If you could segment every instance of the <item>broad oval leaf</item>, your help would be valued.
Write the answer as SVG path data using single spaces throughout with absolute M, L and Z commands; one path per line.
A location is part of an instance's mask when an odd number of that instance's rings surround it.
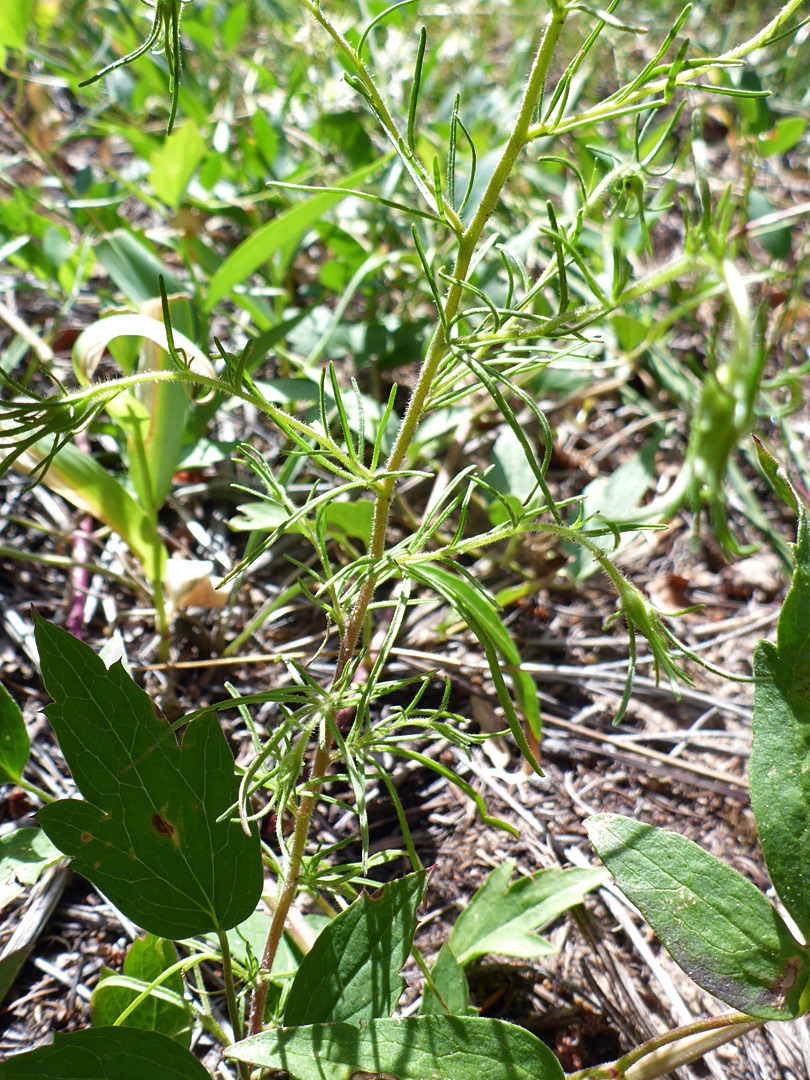
M 428 874 L 418 872 L 387 884 L 374 894 L 363 893 L 322 930 L 310 951 L 303 957 L 286 1002 L 283 1022 L 289 1027 L 390 1016 L 406 984 L 398 973 L 409 956 L 416 924 L 416 912 L 424 896 Z
M 18 783 L 21 777 L 29 756 L 30 742 L 21 710 L 2 684 L 0 684 L 0 783 Z
M 180 745 L 148 695 L 133 682 L 119 661 L 109 669 L 87 645 L 35 615 L 36 635 L 45 686 L 55 703 L 45 709 L 78 788 L 88 801 L 60 800 L 37 812 L 41 825 L 60 850 L 74 858 L 74 867 L 102 890 L 123 913 L 150 933 L 175 940 L 237 925 L 256 908 L 262 889 L 262 869 L 258 834 L 245 835 L 238 822 L 219 820 L 237 800 L 238 786 L 232 755 L 214 714 L 206 714 L 191 722 Z
M 528 1030 L 501 1020 L 477 1017 L 420 1016 L 398 1020 L 382 1019 L 363 1022 L 358 1026 L 343 1023 L 276 1029 L 244 1040 L 225 1050 L 227 1056 L 269 1068 L 286 1070 L 297 1080 L 349 1080 L 357 1072 L 393 1076 L 400 1080 L 546 1080 L 565 1080 L 562 1068 L 550 1049 Z
M 807 769 L 810 758 L 810 523 L 807 510 L 797 503 L 799 514 L 798 538 L 794 550 L 794 571 L 792 584 L 783 604 L 778 623 L 777 646 L 761 640 L 756 647 L 754 668 L 756 677 L 753 722 L 753 740 L 749 773 L 750 796 L 770 877 L 782 902 L 795 920 L 806 940 L 810 940 L 810 774 Z
M 122 1027 L 97 1027 L 66 1034 L 57 1033 L 52 1044 L 8 1059 L 0 1064 L 0 1080 L 134 1080 L 137 1076 L 154 1080 L 210 1080 L 208 1072 L 192 1053 L 167 1037 L 156 1032 Z
M 545 955 L 555 951 L 551 943 L 533 932 L 583 900 L 587 893 L 605 882 L 609 875 L 603 868 L 546 869 L 533 876 L 519 878 L 514 884 L 509 885 L 515 866 L 514 862 L 509 860 L 492 872 L 457 919 L 449 937 L 448 945 L 459 962 L 464 965 L 481 956 L 493 953 L 506 956 L 529 958 Z
M 587 819 L 588 837 L 621 889 L 638 908 L 677 963 L 699 985 L 734 1008 L 759 1019 L 791 1019 L 805 1011 L 801 1001 L 810 971 L 808 953 L 793 937 L 778 913 L 753 883 L 685 837 L 615 814 L 600 814 Z

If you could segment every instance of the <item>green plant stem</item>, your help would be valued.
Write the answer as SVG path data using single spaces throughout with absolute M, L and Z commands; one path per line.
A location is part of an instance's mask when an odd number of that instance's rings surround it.
M 260 397 L 221 379 L 187 369 L 174 370 L 140 372 L 105 382 L 72 393 L 25 401 L 14 400 L 0 404 L 0 419 L 4 413 L 11 418 L 4 427 L 0 425 L 0 447 L 8 445 L 15 447 L 21 430 L 9 425 L 18 422 L 27 411 L 36 416 L 42 427 L 41 435 L 51 435 L 62 432 L 63 427 L 45 426 L 48 411 L 60 410 L 81 429 L 82 421 L 75 422 L 76 417 L 86 416 L 92 408 L 93 415 L 109 401 L 122 392 L 143 384 L 161 382 L 186 383 L 206 387 L 216 394 L 222 394 L 254 406 L 266 415 L 287 434 L 300 439 L 312 439 L 348 472 L 372 481 L 372 474 L 361 467 L 330 437 Z
M 372 76 L 359 55 L 326 16 L 316 0 L 301 0 L 305 7 L 332 39 L 356 73 L 371 105 L 391 144 L 400 155 L 416 185 L 434 213 L 441 215 L 432 179 L 401 133 Z M 461 232 L 461 224 L 452 208 L 444 206 L 442 214 L 457 234 Z
M 114 571 L 98 563 L 80 561 L 67 556 L 27 551 L 10 546 L 0 545 L 0 557 L 22 561 L 34 562 L 44 566 L 52 566 L 67 570 L 76 569 L 84 569 L 103 576 L 126 588 L 136 590 L 142 587 L 130 578 Z M 54 530 L 41 529 L 38 523 L 34 522 L 25 527 L 34 528 L 43 533 L 57 536 L 61 538 L 63 534 Z
M 57 801 L 57 799 L 39 786 L 22 778 L 16 780 L 16 785 L 26 791 L 34 795 L 44 803 L 49 804 Z
M 622 97 L 621 92 L 596 106 L 561 121 L 536 124 L 527 132 L 527 141 L 601 122 L 609 118 L 650 107 L 653 103 L 650 99 L 654 94 L 668 91 L 669 73 L 661 78 L 645 84 L 637 90 Z M 804 0 L 789 0 L 775 17 L 764 28 L 751 38 L 699 67 L 687 68 L 678 73 L 669 92 L 674 88 L 692 85 L 694 80 L 722 66 L 732 65 L 755 50 L 766 45 L 769 39 L 776 35 L 795 10 L 800 7 Z
M 475 213 L 464 233 L 460 247 L 459 263 L 468 246 L 467 264 L 461 274 L 454 272 L 454 277 L 463 281 L 473 251 L 477 244 L 488 219 L 495 208 L 498 198 L 520 152 L 528 142 L 531 121 L 544 86 L 547 73 L 558 39 L 566 18 L 566 11 L 556 4 L 549 17 L 534 59 L 516 121 L 499 161 Z
M 651 1080 L 668 1075 L 674 1069 L 699 1059 L 712 1050 L 762 1025 L 763 1021 L 754 1020 L 742 1013 L 731 1013 L 684 1025 L 642 1044 L 612 1063 L 591 1067 L 566 1075 L 566 1080 Z
M 371 562 L 382 562 L 385 550 L 387 524 L 397 478 L 390 473 L 400 469 L 417 428 L 438 368 L 448 351 L 444 328 L 456 315 L 463 291 L 460 283 L 465 280 L 475 250 L 485 226 L 518 155 L 525 144 L 530 122 L 544 85 L 547 72 L 566 15 L 558 6 L 548 19 L 535 57 L 515 124 L 477 211 L 460 240 L 451 284 L 443 301 L 440 322 L 432 338 L 404 417 L 385 467 L 385 477 L 377 484 L 369 552 Z M 327 731 L 314 757 L 307 790 L 298 809 L 288 865 L 261 962 L 259 980 L 251 1005 L 250 1034 L 258 1034 L 262 1028 L 267 991 L 266 976 L 270 969 L 279 943 L 288 911 L 294 899 L 312 814 L 320 786 L 330 761 L 331 737 Z M 359 639 L 377 583 L 378 574 L 372 573 L 363 583 L 341 639 L 332 687 L 340 685 Z M 308 0 L 303 1 L 334 38 L 333 30 Z
M 372 559 L 381 560 L 384 552 L 387 524 L 396 481 L 389 473 L 400 469 L 418 426 L 438 368 L 448 351 L 444 328 L 456 315 L 463 291 L 460 283 L 465 280 L 475 250 L 487 221 L 521 149 L 525 144 L 527 133 L 565 17 L 563 12 L 555 10 L 549 18 L 533 63 L 516 122 L 476 213 L 461 238 L 450 285 L 444 301 L 441 321 L 432 338 L 385 469 L 389 474 L 381 483 L 375 502 L 369 553 Z M 373 573 L 363 583 L 342 639 L 337 663 L 336 678 L 341 676 L 353 653 L 376 586 L 377 578 Z
M 267 979 L 281 939 L 288 911 L 295 897 L 299 875 L 313 811 L 315 806 L 320 785 L 330 762 L 331 738 L 327 731 L 324 744 L 318 747 L 313 762 L 307 791 L 303 794 L 296 815 L 296 822 L 289 854 L 288 864 L 259 968 L 257 985 L 252 997 L 249 1034 L 258 1034 L 262 1029 L 268 988 Z
M 439 990 L 434 980 L 431 972 L 418 948 L 412 944 L 411 953 L 425 979 L 426 985 L 435 996 L 444 1012 L 448 1016 L 454 1016 L 453 1012 L 444 999 Z
M 224 1047 L 229 1045 L 229 1041 L 225 1033 L 213 1016 L 204 1012 L 198 1013 L 199 1022 L 218 1043 Z
M 217 934 L 221 951 L 222 966 L 228 1012 L 235 1043 L 242 1040 L 243 1034 L 242 1021 L 236 995 L 230 948 L 226 932 L 218 928 Z M 240 1063 L 239 1072 L 241 1080 L 249 1080 L 250 1069 L 246 1063 Z

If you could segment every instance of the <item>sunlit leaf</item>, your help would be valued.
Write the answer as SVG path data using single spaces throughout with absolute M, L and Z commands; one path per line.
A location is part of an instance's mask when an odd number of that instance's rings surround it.
M 425 872 L 419 872 L 385 885 L 375 894 L 363 893 L 323 929 L 312 948 L 302 960 L 287 999 L 284 1015 L 284 1026 L 292 1027 L 305 1023 L 327 1023 L 390 1016 L 405 986 L 399 973 L 409 954 L 416 925 L 416 911 L 423 897 L 427 881 Z
M 422 1016 L 398 1020 L 373 1019 L 358 1027 L 346 1023 L 326 1024 L 264 1032 L 228 1048 L 225 1055 L 269 1068 L 286 1070 L 298 1080 L 350 1080 L 356 1072 L 394 1076 L 399 1080 L 531 1080 L 563 1080 L 563 1069 L 549 1048 L 524 1028 L 499 1020 L 475 1017 Z
M 515 866 L 511 859 L 491 873 L 456 920 L 447 944 L 463 966 L 482 955 L 491 954 L 527 958 L 546 955 L 554 951 L 552 944 L 534 932 L 584 899 L 585 895 L 608 879 L 608 874 L 602 867 L 564 869 L 550 868 L 535 875 L 522 877 L 510 885 Z
M 136 1076 L 152 1080 L 210 1080 L 208 1072 L 194 1055 L 176 1042 L 157 1032 L 121 1027 L 96 1027 L 65 1034 L 56 1033 L 51 1044 L 10 1058 L 0 1063 L 0 1080 L 133 1080 Z
M 58 848 L 74 858 L 74 867 L 102 890 L 130 919 L 157 936 L 178 939 L 236 925 L 256 908 L 263 884 L 258 834 L 245 835 L 238 821 L 231 821 L 225 812 L 237 801 L 238 785 L 232 755 L 214 713 L 204 714 L 188 726 L 180 746 L 148 695 L 133 682 L 119 661 L 108 669 L 88 645 L 35 616 L 44 685 L 55 702 L 45 709 L 73 777 L 86 802 L 70 799 L 52 803 L 39 812 L 40 823 Z
M 18 783 L 29 757 L 30 742 L 22 712 L 4 687 L 0 683 L 0 783 Z
M 761 640 L 755 648 L 755 693 L 752 747 L 749 772 L 751 802 L 769 872 L 778 895 L 806 938 L 810 938 L 810 779 L 807 774 L 810 751 L 810 520 L 807 509 L 798 503 L 799 521 L 797 542 L 793 549 L 794 569 L 791 587 L 783 603 L 777 627 L 777 645 Z
M 345 197 L 341 192 L 331 191 L 314 195 L 280 214 L 265 225 L 255 231 L 228 256 L 209 282 L 207 304 L 208 311 L 230 291 L 271 258 L 277 250 L 296 243 L 301 236 L 320 216 Z M 344 178 L 335 186 L 339 188 L 351 188 L 367 179 L 389 159 L 390 155 L 386 156 L 355 171 Z
M 764 1019 L 789 1019 L 803 1012 L 802 996 L 810 974 L 807 951 L 795 940 L 774 907 L 752 882 L 683 836 L 650 826 L 635 819 L 612 814 L 597 814 L 585 823 L 591 842 L 623 892 L 637 906 L 674 959 L 695 982 L 726 1003 L 748 1015 Z
M 30 827 L 22 827 L 0 837 L 0 910 L 26 892 L 27 887 L 35 883 L 45 869 L 62 858 L 62 854 L 51 842 L 41 829 Z

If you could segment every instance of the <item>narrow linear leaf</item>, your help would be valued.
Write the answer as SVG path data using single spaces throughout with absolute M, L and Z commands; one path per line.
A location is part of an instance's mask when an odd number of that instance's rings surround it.
M 793 547 L 794 568 L 793 579 L 779 616 L 776 645 L 760 640 L 753 655 L 756 680 L 753 719 L 753 742 L 749 769 L 750 798 L 770 876 L 778 895 L 806 938 L 810 941 L 810 518 L 804 506 L 797 502 L 799 517 L 797 544 Z
M 133 682 L 119 661 L 108 670 L 101 659 L 85 644 L 35 615 L 35 628 L 45 686 L 55 703 L 45 709 L 77 786 L 88 801 L 62 800 L 44 807 L 37 815 L 44 830 L 61 851 L 73 857 L 75 868 L 96 885 L 134 922 L 157 936 L 178 939 L 236 925 L 254 911 L 263 887 L 259 835 L 246 836 L 237 821 L 218 820 L 238 798 L 238 786 L 232 754 L 214 714 L 207 712 L 190 724 L 180 746 L 148 695 Z
M 798 512 L 799 500 L 789 480 L 785 469 L 755 435 L 753 437 L 758 461 L 772 489 L 781 500 L 794 511 Z
M 122 1027 L 97 1027 L 66 1034 L 56 1033 L 52 1044 L 8 1059 L 0 1064 L 0 1080 L 131 1080 L 135 1077 L 147 1077 L 151 1080 L 209 1080 L 209 1073 L 191 1052 L 165 1036 L 155 1032 Z
M 467 580 L 432 563 L 420 563 L 418 569 L 419 577 L 431 585 L 454 606 L 470 625 L 477 623 L 482 626 L 501 658 L 509 667 L 517 701 L 526 718 L 535 737 L 539 737 L 542 727 L 536 687 L 531 677 L 521 670 L 521 658 L 520 653 L 511 636 L 503 624 L 494 603 L 481 591 L 474 588 Z
M 89 455 L 80 450 L 71 442 L 61 448 L 54 457 L 43 479 L 46 486 L 80 509 L 96 518 L 122 537 L 131 551 L 140 562 L 150 582 L 154 583 L 162 580 L 166 566 L 167 552 L 159 537 L 154 523 L 119 481 L 105 470 Z M 50 440 L 41 440 L 17 459 L 14 467 L 29 473 L 45 458 L 50 450 Z
M 427 882 L 427 872 L 418 872 L 385 885 L 375 894 L 364 893 L 325 927 L 301 962 L 287 999 L 284 1015 L 284 1025 L 291 1027 L 307 1023 L 319 1024 L 390 1016 L 406 984 L 399 974 L 410 952 L 416 924 L 416 912 L 423 898 Z
M 159 277 L 163 277 L 167 291 L 171 294 L 182 291 L 182 282 L 171 273 L 144 242 L 136 235 L 122 228 L 103 236 L 94 246 L 94 254 L 125 297 L 137 306 L 159 294 Z
M 173 478 L 179 465 L 191 403 L 185 386 L 167 381 L 138 386 L 133 394 L 123 395 L 108 404 L 107 411 L 123 428 L 127 437 L 127 463 L 129 476 L 141 504 L 150 514 L 157 514 L 171 489 Z M 144 338 L 139 349 L 137 368 L 139 372 L 171 370 L 174 365 L 169 353 L 150 338 Z M 193 318 L 190 300 L 184 296 L 172 296 L 166 300 L 174 334 L 185 332 L 183 336 L 192 332 Z M 158 297 L 143 302 L 140 313 L 161 325 L 163 320 L 162 298 Z M 197 368 L 214 378 L 216 372 L 210 362 L 204 370 L 197 360 Z
M 343 1023 L 267 1031 L 228 1048 L 225 1055 L 269 1068 L 283 1069 L 299 1080 L 350 1080 L 354 1072 L 378 1073 L 404 1080 L 517 1080 L 563 1080 L 563 1069 L 549 1048 L 526 1029 L 495 1019 L 475 1017 L 422 1016 L 397 1020 L 378 1019 L 362 1023 L 359 1027 Z
M 600 814 L 587 819 L 588 836 L 620 888 L 639 909 L 675 960 L 694 981 L 723 1001 L 749 1015 L 763 1019 L 790 1019 L 804 1012 L 803 992 L 808 982 L 808 954 L 792 936 L 780 916 L 754 884 L 686 838 L 619 815 Z

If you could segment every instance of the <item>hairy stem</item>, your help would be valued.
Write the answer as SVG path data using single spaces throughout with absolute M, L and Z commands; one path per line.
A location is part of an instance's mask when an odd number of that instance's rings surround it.
M 268 988 L 267 979 L 281 939 L 288 911 L 295 897 L 300 870 L 312 816 L 321 782 L 329 765 L 331 744 L 331 738 L 327 733 L 324 744 L 320 746 L 316 752 L 311 771 L 309 788 L 302 797 L 296 816 L 296 821 L 287 868 L 260 964 L 257 986 L 252 997 L 249 1032 L 252 1036 L 262 1030 Z
M 730 50 L 696 67 L 686 68 L 679 72 L 668 89 L 669 75 L 647 83 L 623 97 L 616 95 L 581 113 L 569 117 L 562 121 L 550 121 L 534 125 L 528 132 L 529 141 L 597 123 L 607 118 L 648 108 L 651 104 L 653 95 L 669 91 L 676 87 L 687 87 L 718 67 L 729 66 L 759 48 L 766 46 L 771 38 L 777 35 L 793 12 L 800 7 L 804 0 L 789 0 L 769 23 L 753 37 Z
M 443 301 L 441 318 L 431 340 L 403 420 L 386 464 L 384 477 L 377 485 L 369 552 L 372 562 L 381 562 L 385 552 L 387 523 L 397 480 L 391 473 L 400 469 L 418 426 L 437 371 L 448 350 L 444 329 L 456 315 L 462 295 L 462 283 L 468 274 L 473 254 L 510 172 L 526 140 L 531 120 L 544 85 L 547 71 L 566 15 L 556 8 L 547 21 L 530 73 L 517 118 L 498 165 L 486 189 L 479 207 L 459 242 L 452 282 Z M 262 959 L 258 984 L 253 996 L 250 1023 L 250 1034 L 261 1032 L 267 992 L 266 976 L 272 964 L 280 940 L 287 914 L 295 896 L 300 868 L 317 795 L 330 760 L 332 736 L 326 731 L 314 757 L 308 788 L 298 809 L 288 865 Z M 354 653 L 377 584 L 377 573 L 372 573 L 363 583 L 342 636 L 332 686 L 338 686 Z
M 381 483 L 375 502 L 369 555 L 379 561 L 384 554 L 387 523 L 397 479 L 389 474 L 400 469 L 418 426 L 438 368 L 449 350 L 443 327 L 449 324 L 456 315 L 462 294 L 462 283 L 466 278 L 473 255 L 485 226 L 520 151 L 525 144 L 527 132 L 543 86 L 550 61 L 565 18 L 564 12 L 555 11 L 549 18 L 535 58 L 515 125 L 476 212 L 460 241 L 450 285 L 443 303 L 442 318 L 434 333 L 393 447 L 386 465 L 387 476 Z M 342 639 L 337 665 L 336 678 L 341 676 L 353 653 L 376 586 L 376 575 L 370 575 L 362 586 Z

